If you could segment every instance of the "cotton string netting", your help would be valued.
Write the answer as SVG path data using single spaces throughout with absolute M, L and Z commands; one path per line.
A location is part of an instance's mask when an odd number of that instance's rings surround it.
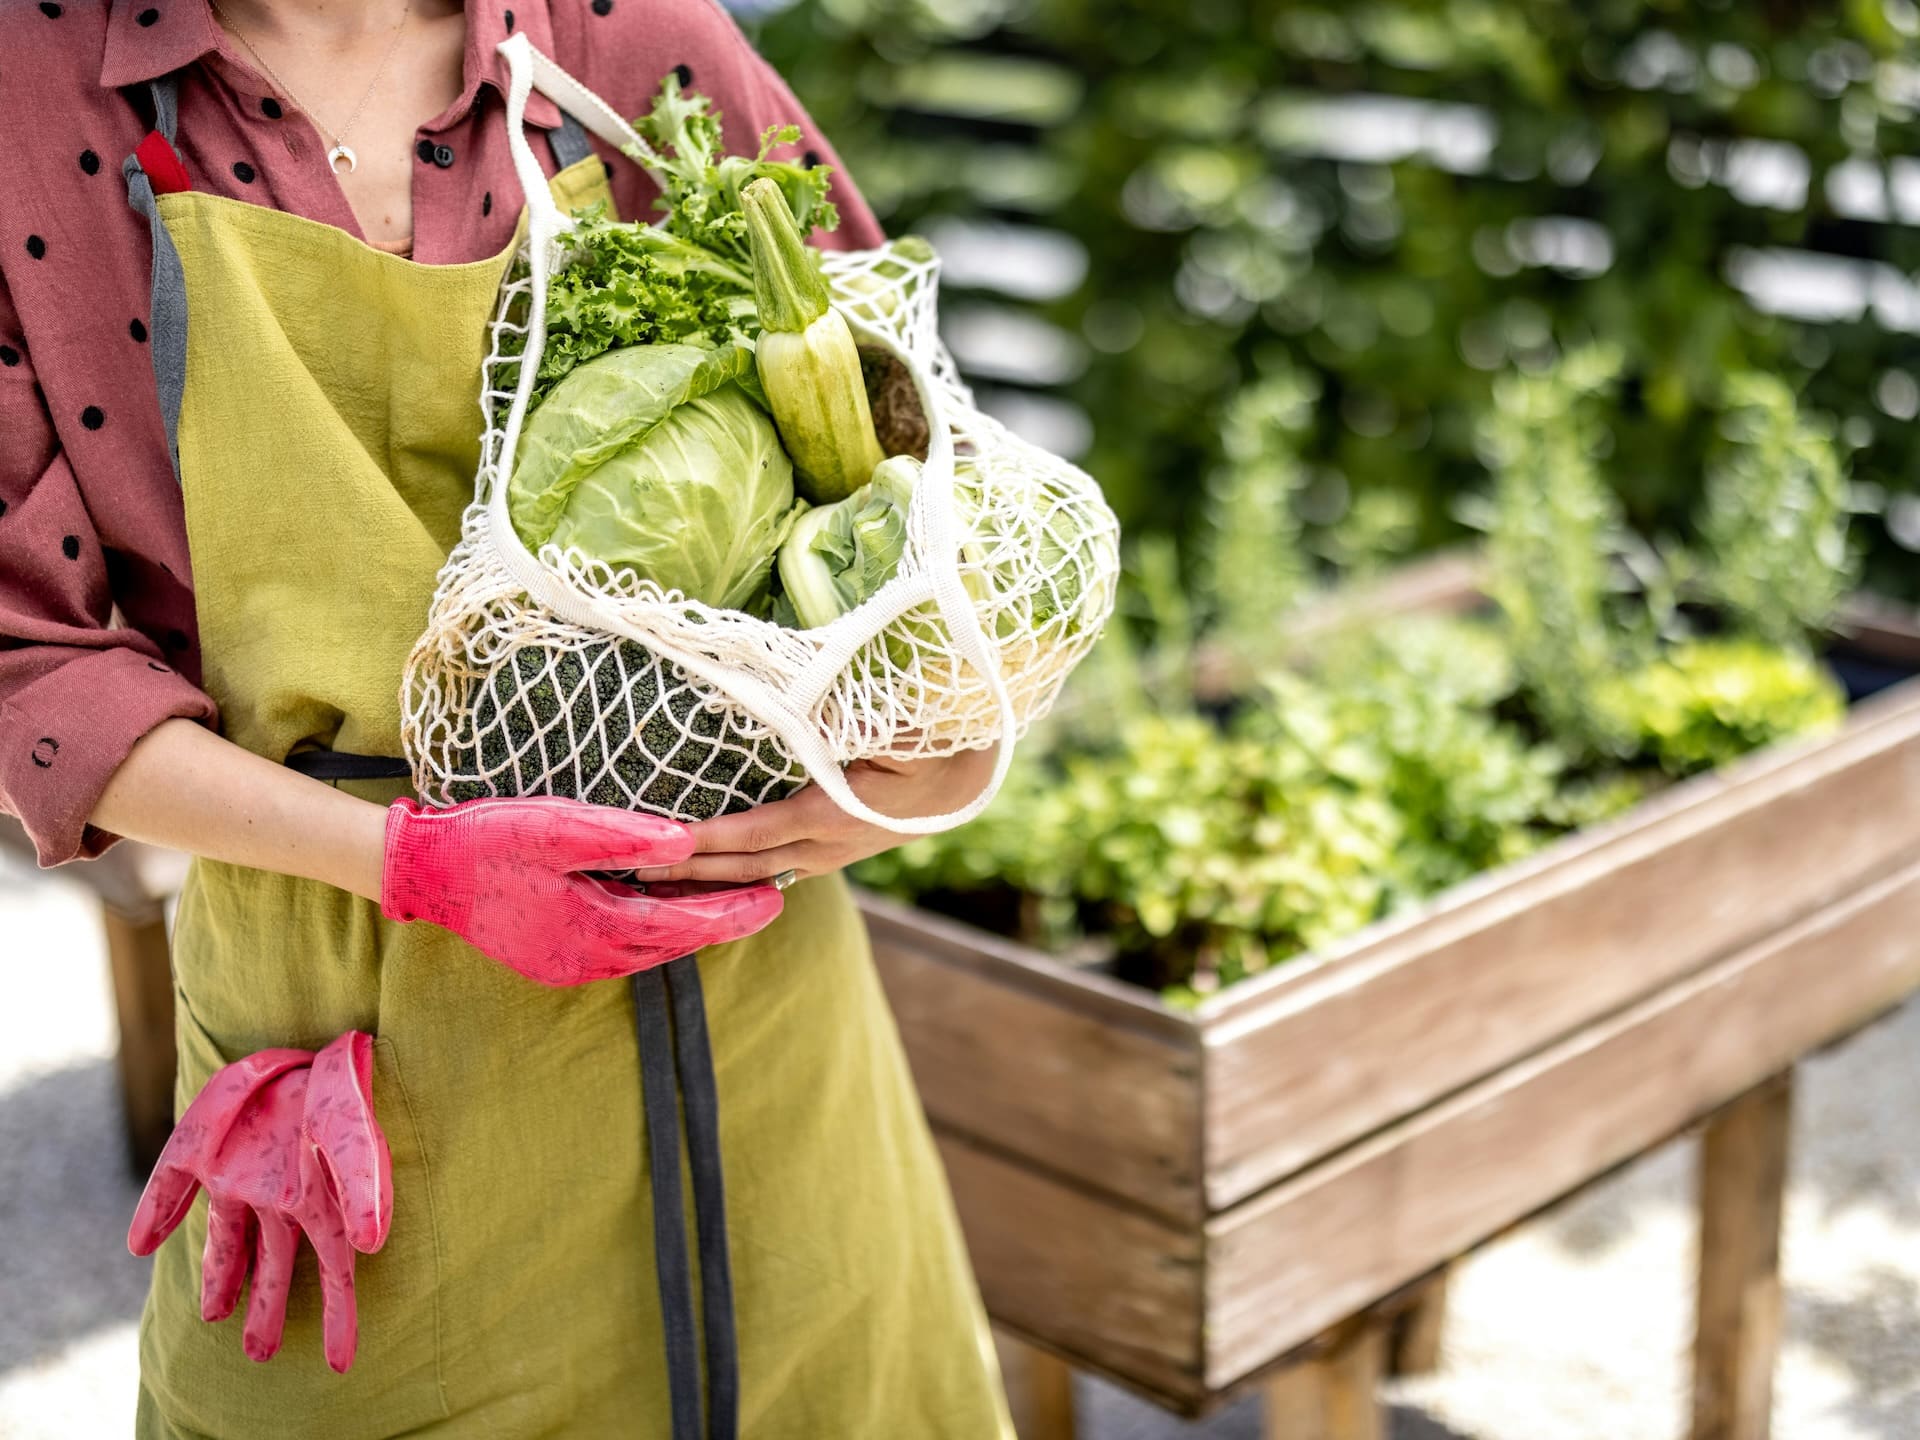
M 510 64 L 509 137 L 529 208 L 527 242 L 503 286 L 483 371 L 481 406 L 487 421 L 475 491 L 402 683 L 403 738 L 418 793 L 431 805 L 491 796 L 555 794 L 691 820 L 768 802 L 811 780 L 847 812 L 900 833 L 930 833 L 971 819 L 997 792 L 1016 741 L 1049 706 L 1112 612 L 1118 572 L 1118 526 L 1090 476 L 1015 435 L 976 408 L 936 332 L 937 265 L 881 250 L 823 257 L 835 303 L 862 345 L 885 346 L 907 367 L 929 424 L 928 454 L 907 515 L 907 543 L 896 575 L 869 600 L 825 627 L 801 630 L 700 603 L 551 543 L 531 555 L 507 518 L 506 487 L 544 342 L 547 278 L 568 260 L 567 231 L 524 133 L 524 110 L 531 84 L 643 165 L 659 157 L 609 108 L 516 36 L 500 47 Z M 990 782 L 942 815 L 898 819 L 871 810 L 848 787 L 843 767 L 865 758 L 914 759 L 998 746 Z

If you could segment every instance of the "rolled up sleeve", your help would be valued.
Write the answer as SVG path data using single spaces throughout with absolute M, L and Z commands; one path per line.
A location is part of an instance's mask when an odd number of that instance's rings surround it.
M 24 823 L 44 866 L 99 854 L 116 838 L 87 823 L 109 779 L 139 739 L 167 718 L 184 717 L 211 724 L 218 718 L 214 701 L 164 659 L 161 646 L 139 630 L 114 622 L 114 557 L 105 549 L 49 414 L 4 281 L 0 276 L 0 806 Z

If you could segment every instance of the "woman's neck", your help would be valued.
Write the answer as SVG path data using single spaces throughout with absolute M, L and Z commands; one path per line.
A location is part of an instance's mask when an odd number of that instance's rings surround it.
M 388 36 L 407 8 L 407 0 L 220 0 L 220 9 L 251 38 L 287 43 L 324 44 L 350 47 L 372 36 Z M 411 8 L 416 15 L 438 15 L 461 9 L 460 0 L 415 0 Z

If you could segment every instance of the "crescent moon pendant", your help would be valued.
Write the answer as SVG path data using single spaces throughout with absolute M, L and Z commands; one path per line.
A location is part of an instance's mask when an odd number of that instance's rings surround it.
M 344 144 L 337 144 L 328 151 L 327 158 L 330 166 L 336 173 L 340 173 L 340 165 L 344 160 L 346 172 L 351 173 L 357 169 L 357 158 L 353 150 Z

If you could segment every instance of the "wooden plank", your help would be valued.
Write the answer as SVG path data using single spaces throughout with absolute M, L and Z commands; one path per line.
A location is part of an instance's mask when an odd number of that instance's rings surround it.
M 1791 1070 L 1764 1082 L 1713 1116 L 1702 1137 L 1700 1169 L 1701 1222 L 1697 1330 L 1694 1357 L 1692 1440 L 1767 1440 L 1782 1314 L 1782 1292 L 1779 1262 L 1792 1106 Z
M 1920 682 L 1910 682 L 1861 707 L 1846 731 L 1830 741 L 1775 750 L 1680 786 L 1621 820 L 1458 888 L 1432 909 L 1368 932 L 1326 959 L 1293 964 L 1237 988 L 1200 1009 L 1207 1068 L 1204 1166 L 1209 1210 L 1222 1211 L 1305 1165 L 1447 1095 L 1839 897 L 1920 847 Z
M 1263 1440 L 1386 1440 L 1385 1414 L 1376 1393 L 1385 1373 L 1388 1344 L 1387 1327 L 1378 1323 L 1357 1324 L 1326 1353 L 1279 1371 L 1261 1387 L 1263 1402 Z
M 1817 1046 L 1920 990 L 1920 861 L 1865 889 L 1481 1083 L 1209 1222 L 1206 1390 L 1219 1392 L 1416 1277 L 1460 1256 L 1515 1221 L 1645 1150 Z
M 1061 1358 L 1001 1331 L 996 1331 L 995 1343 L 1015 1431 L 1020 1440 L 1075 1440 L 1077 1431 L 1072 1368 Z
M 904 1041 L 923 1103 L 936 1125 L 1171 1218 L 1194 1222 L 1203 1214 L 1199 1170 L 1200 1066 L 1195 1032 L 1188 1025 L 1176 1045 L 1100 1015 L 1090 1015 L 1023 986 L 1006 984 L 975 966 L 947 963 L 924 943 L 924 932 L 881 923 L 873 928 L 876 963 Z
M 1166 1006 L 1155 993 L 1096 972 L 1066 967 L 1041 952 L 982 929 L 863 890 L 856 895 L 874 941 L 901 944 L 948 965 L 988 977 L 1003 985 L 1145 1035 L 1192 1047 L 1194 1024 L 1188 1013 Z
M 1430 1374 L 1440 1367 L 1447 1303 L 1449 1271 L 1443 1271 L 1418 1288 L 1408 1308 L 1394 1318 L 1388 1366 L 1389 1373 L 1397 1377 Z
M 175 1076 L 174 996 L 166 922 L 158 905 L 132 919 L 106 905 L 101 906 L 120 1040 L 117 1055 L 129 1165 L 137 1180 L 145 1181 L 172 1129 Z
M 1203 1241 L 1197 1226 L 1178 1227 L 1062 1182 L 952 1136 L 939 1135 L 940 1147 L 982 1295 L 994 1320 L 1087 1367 L 1121 1376 L 1159 1396 L 1192 1397 L 1198 1390 Z

